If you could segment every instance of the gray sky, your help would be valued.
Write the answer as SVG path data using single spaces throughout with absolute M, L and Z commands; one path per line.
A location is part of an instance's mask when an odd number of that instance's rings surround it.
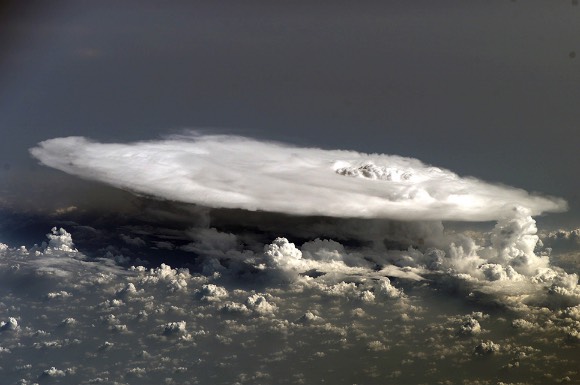
M 80 135 L 108 141 L 123 141 L 154 138 L 184 128 L 195 127 L 307 145 L 411 156 L 456 172 L 565 198 L 571 205 L 570 213 L 546 217 L 547 223 L 580 225 L 580 183 L 575 169 L 579 164 L 577 126 L 580 121 L 580 8 L 573 1 L 447 1 L 333 2 L 331 6 L 318 2 L 152 2 L 69 1 L 52 5 L 6 6 L 1 22 L 0 101 L 0 174 L 0 192 L 7 196 L 22 195 L 23 181 L 65 178 L 34 164 L 26 150 L 42 140 L 59 136 Z

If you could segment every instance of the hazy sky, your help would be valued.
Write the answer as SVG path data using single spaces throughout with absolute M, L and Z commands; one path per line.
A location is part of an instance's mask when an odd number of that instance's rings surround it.
M 580 213 L 579 182 L 574 169 L 579 165 L 577 126 L 580 119 L 580 8 L 572 1 L 445 1 L 333 2 L 332 7 L 319 1 L 235 2 L 191 1 L 159 2 L 64 1 L 22 6 L 16 2 L 4 7 L 1 25 L 0 98 L 0 164 L 6 191 L 19 184 L 13 178 L 25 180 L 32 164 L 27 150 L 41 140 L 60 136 L 81 135 L 107 141 L 150 139 L 184 128 L 211 128 L 210 132 L 232 133 L 305 145 L 411 156 L 459 173 L 565 198 L 570 203 L 571 213 L 547 218 L 558 223 L 570 222 L 577 226 Z

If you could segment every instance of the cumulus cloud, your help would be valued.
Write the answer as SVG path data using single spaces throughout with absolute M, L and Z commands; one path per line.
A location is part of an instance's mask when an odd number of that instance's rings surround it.
M 465 321 L 464 321 L 460 327 L 459 331 L 461 334 L 468 335 L 475 335 L 481 333 L 481 328 L 480 324 L 477 319 L 474 318 L 470 316 L 468 316 Z
M 7 321 L 1 321 L 0 324 L 0 331 L 14 331 L 18 330 L 19 326 L 18 325 L 18 321 L 13 317 L 9 317 Z
M 0 304 L 2 330 L 0 351 L 8 384 L 66 380 L 71 383 L 111 382 L 107 379 L 145 377 L 154 383 L 235 382 L 242 378 L 276 378 L 291 362 L 297 374 L 285 383 L 316 382 L 323 376 L 338 384 L 354 372 L 361 381 L 372 382 L 395 374 L 413 383 L 435 383 L 456 380 L 456 376 L 445 369 L 451 364 L 460 369 L 463 381 L 467 372 L 471 383 L 507 380 L 500 367 L 524 368 L 528 365 L 558 376 L 578 367 L 575 353 L 580 339 L 579 304 L 560 306 L 554 299 L 575 292 L 574 278 L 548 266 L 533 276 L 521 275 L 520 280 L 508 278 L 492 281 L 475 267 L 471 274 L 458 273 L 449 262 L 459 258 L 459 253 L 413 250 L 416 266 L 390 267 L 388 259 L 369 262 L 371 250 L 351 247 L 332 240 L 316 239 L 299 244 L 281 237 L 268 243 L 247 262 L 255 270 L 250 274 L 228 273 L 229 267 L 220 274 L 172 267 L 166 264 L 153 268 L 116 266 L 109 260 L 87 258 L 81 251 L 59 249 L 58 244 L 23 249 L 6 246 L 0 250 L 0 285 L 8 287 Z M 500 254 L 521 237 L 506 233 L 507 242 L 488 243 L 475 253 L 486 251 L 505 272 L 510 264 L 520 253 Z M 514 305 L 512 312 L 480 302 L 478 294 L 488 286 L 496 305 Z M 406 268 L 426 275 L 423 281 L 383 274 L 389 270 L 404 273 Z M 209 240 L 223 238 L 212 230 L 197 240 L 208 250 L 215 246 Z M 469 293 L 455 287 L 448 292 L 445 285 L 449 277 L 463 279 Z M 349 366 L 334 366 L 331 373 L 312 370 L 330 363 L 349 361 Z M 540 293 L 552 299 L 549 307 L 529 301 Z M 278 273 L 288 278 L 283 282 L 259 279 Z M 483 370 L 477 369 L 485 357 L 495 355 Z M 63 229 L 59 236 L 67 234 L 65 243 L 72 244 L 72 236 Z M 309 274 L 311 268 L 327 271 L 324 275 Z M 439 258 L 444 262 L 427 268 L 426 264 Z M 229 244 L 237 250 L 244 249 L 237 241 Z M 44 274 L 48 266 L 60 274 Z M 208 252 L 213 260 L 219 254 Z M 566 343 L 565 353 L 558 351 Z
M 186 334 L 186 322 L 184 321 L 179 321 L 177 322 L 170 322 L 161 326 L 160 329 L 162 330 L 162 334 L 167 336 L 183 334 Z
M 123 144 L 98 143 L 82 137 L 57 138 L 42 142 L 29 151 L 43 164 L 80 177 L 99 181 L 128 190 L 165 199 L 219 208 L 236 208 L 302 215 L 315 215 L 370 218 L 381 217 L 405 220 L 457 220 L 478 221 L 495 220 L 505 215 L 506 211 L 520 205 L 530 211 L 530 215 L 565 210 L 566 204 L 563 200 L 530 194 L 520 189 L 488 183 L 469 177 L 461 177 L 451 171 L 426 165 L 416 159 L 380 154 L 368 154 L 346 151 L 303 148 L 233 136 L 206 136 L 193 134 L 164 140 Z
M 315 314 L 310 311 L 307 311 L 306 313 L 301 316 L 297 321 L 296 319 L 296 323 L 307 325 L 315 324 L 324 322 L 323 318 Z
M 66 372 L 62 370 L 60 370 L 54 367 L 50 367 L 52 368 L 47 369 L 42 372 L 41 377 L 64 377 L 66 374 Z
M 47 234 L 49 241 L 47 250 L 63 251 L 67 252 L 71 252 L 76 251 L 73 244 L 71 234 L 62 228 L 58 229 L 54 226 L 51 230 L 51 233 Z
M 496 353 L 500 351 L 501 347 L 499 344 L 495 343 L 492 341 L 481 341 L 474 349 L 474 354 L 479 355 L 487 355 Z
M 277 306 L 269 302 L 264 295 L 258 294 L 253 294 L 247 298 L 245 305 L 252 310 L 258 314 L 263 315 L 271 315 L 277 310 Z
M 206 301 L 210 302 L 219 301 L 227 297 L 228 294 L 226 289 L 218 286 L 214 284 L 207 284 L 202 286 L 201 290 L 199 290 L 199 295 L 202 301 Z
M 164 140 L 123 144 L 104 144 L 77 137 L 51 139 L 30 150 L 42 163 L 82 177 L 101 181 L 118 187 L 164 199 L 218 208 L 257 210 L 254 216 L 230 209 L 227 214 L 203 212 L 203 220 L 182 233 L 189 243 L 175 246 L 179 250 L 195 253 L 205 273 L 247 276 L 261 272 L 274 281 L 287 283 L 303 281 L 305 277 L 317 277 L 331 284 L 366 277 L 380 282 L 355 297 L 366 302 L 403 296 L 402 291 L 391 284 L 387 277 L 417 280 L 434 273 L 453 278 L 474 289 L 497 293 L 512 291 L 513 296 L 549 288 L 549 293 L 560 298 L 576 298 L 575 277 L 550 266 L 549 253 L 535 252 L 541 244 L 533 215 L 566 209 L 565 201 L 531 194 L 519 189 L 491 184 L 472 178 L 462 178 L 450 171 L 428 166 L 415 159 L 386 155 L 303 148 L 233 136 L 205 136 L 193 134 Z M 472 221 L 497 220 L 495 228 L 477 238 L 462 234 L 445 232 L 441 221 L 450 219 Z M 187 290 L 188 276 L 161 265 L 154 274 L 143 279 L 164 281 L 172 291 Z M 74 248 L 67 235 L 53 229 L 51 248 Z M 127 245 L 144 246 L 143 239 L 120 234 Z M 209 284 L 199 296 L 209 302 L 221 300 L 221 296 L 209 295 Z M 575 232 L 547 237 L 573 239 Z M 238 228 L 242 222 L 246 227 L 241 233 L 234 233 L 229 229 Z M 349 243 L 360 242 L 354 247 L 346 247 L 336 239 Z M 295 244 L 287 233 L 305 243 Z M 264 236 L 278 234 L 264 242 Z M 165 246 L 166 240 L 152 243 Z M 227 230 L 219 227 L 220 219 Z

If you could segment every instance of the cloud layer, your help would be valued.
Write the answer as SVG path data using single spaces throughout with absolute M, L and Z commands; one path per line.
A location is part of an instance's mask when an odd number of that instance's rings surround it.
M 294 147 L 278 143 L 266 142 L 235 136 L 208 136 L 192 134 L 163 140 L 122 144 L 97 143 L 82 137 L 57 138 L 41 142 L 29 151 L 43 164 L 83 178 L 103 182 L 123 189 L 164 199 L 201 205 L 216 208 L 234 208 L 274 212 L 296 215 L 317 215 L 337 217 L 386 218 L 401 220 L 440 220 L 485 221 L 503 218 L 515 209 L 522 208 L 532 215 L 566 210 L 566 202 L 561 199 L 534 195 L 520 189 L 488 183 L 469 177 L 461 177 L 451 171 L 426 165 L 416 159 L 380 154 L 366 154 L 357 152 Z
M 0 303 L 0 377 L 8 384 L 56 383 L 103 384 L 163 383 L 170 384 L 221 383 L 342 383 L 472 383 L 476 384 L 517 383 L 535 384 L 577 382 L 580 345 L 580 292 L 565 273 L 547 269 L 532 278 L 511 273 L 490 282 L 483 274 L 463 274 L 448 268 L 445 253 L 409 251 L 415 258 L 416 270 L 431 271 L 428 281 L 394 277 L 385 269 L 379 271 L 337 242 L 317 239 L 299 246 L 280 237 L 235 264 L 236 253 L 224 253 L 225 246 L 210 241 L 220 237 L 217 231 L 200 232 L 194 242 L 204 246 L 203 264 L 214 264 L 218 271 L 201 272 L 162 264 L 151 268 L 142 266 L 122 267 L 112 258 L 91 258 L 78 251 L 69 232 L 53 227 L 42 246 L 14 247 L 0 243 L 0 287 L 4 294 Z M 303 274 L 313 269 L 329 271 L 324 275 Z M 216 259 L 220 253 L 229 266 L 220 266 Z M 507 229 L 507 223 L 499 223 L 496 232 Z M 426 265 L 440 257 L 442 263 Z M 238 248 L 233 241 L 227 247 Z
M 190 136 L 127 144 L 102 144 L 78 137 L 49 139 L 30 151 L 44 164 L 87 179 L 96 180 L 140 194 L 136 208 L 120 214 L 105 206 L 94 221 L 79 210 L 60 210 L 49 218 L 61 218 L 76 236 L 55 227 L 41 246 L 14 248 L 0 243 L 0 282 L 11 294 L 0 303 L 0 353 L 7 358 L 5 367 L 20 367 L 7 373 L 12 380 L 48 382 L 61 378 L 77 383 L 125 381 L 135 383 L 146 377 L 160 383 L 254 383 L 259 382 L 304 383 L 325 382 L 342 383 L 454 383 L 460 380 L 472 383 L 550 383 L 577 380 L 578 358 L 563 359 L 562 345 L 568 357 L 580 357 L 580 290 L 577 259 L 561 257 L 560 251 L 576 252 L 578 231 L 538 232 L 533 215 L 566 209 L 564 201 L 456 175 L 409 158 L 295 147 L 231 136 Z M 443 220 L 497 221 L 490 230 L 444 230 Z M 58 351 L 63 359 L 25 359 L 35 352 Z M 96 357 L 91 369 L 77 357 Z M 80 240 L 89 238 L 90 257 Z M 291 362 L 295 376 L 287 378 L 287 367 Z

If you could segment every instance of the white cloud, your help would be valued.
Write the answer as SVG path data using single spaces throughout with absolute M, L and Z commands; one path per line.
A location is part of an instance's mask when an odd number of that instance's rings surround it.
M 66 372 L 62 370 L 60 370 L 54 367 L 51 367 L 51 368 L 44 370 L 41 376 L 48 377 L 64 377 L 66 374 Z
M 7 321 L 1 321 L 0 324 L 0 331 L 15 331 L 19 329 L 19 327 L 17 319 L 13 317 L 9 317 Z
M 226 313 L 237 314 L 242 314 L 246 315 L 250 313 L 251 312 L 246 305 L 240 303 L 232 302 L 226 302 L 221 308 L 222 311 Z
M 73 243 L 71 234 L 62 228 L 58 229 L 54 226 L 51 230 L 51 233 L 47 234 L 49 241 L 47 251 L 53 250 L 58 251 L 71 252 L 75 252 L 76 250 Z
M 552 241 L 569 241 L 574 244 L 579 245 L 580 243 L 580 229 L 567 230 L 563 229 L 558 229 L 560 230 L 549 232 L 544 238 L 545 240 Z
M 186 291 L 187 289 L 188 282 L 192 277 L 187 269 L 173 269 L 168 265 L 162 263 L 159 268 L 150 269 L 148 272 L 144 267 L 140 266 L 132 269 L 142 274 L 141 283 L 146 284 L 153 284 L 164 283 L 169 291 L 173 292 L 180 291 Z
M 403 291 L 393 286 L 388 278 L 384 276 L 384 278 L 378 280 L 378 282 L 376 286 L 375 295 L 377 295 L 381 298 L 385 298 L 389 299 L 398 298 L 404 296 Z
M 361 254 L 347 252 L 342 244 L 333 240 L 316 238 L 315 240 L 303 244 L 300 249 L 304 257 L 304 258 L 319 261 L 323 263 L 327 263 L 335 261 L 338 262 L 343 262 L 348 266 L 363 266 L 368 267 L 369 263 L 362 258 Z
M 487 355 L 496 353 L 500 351 L 502 347 L 498 344 L 491 341 L 482 341 L 475 347 L 474 352 L 474 354 L 479 355 Z
M 77 320 L 71 317 L 69 317 L 64 319 L 60 322 L 60 326 L 65 327 L 69 327 L 73 326 L 77 324 Z
M 311 311 L 308 311 L 300 317 L 296 322 L 297 323 L 305 325 L 309 325 L 316 324 L 324 323 L 324 319 L 321 317 L 315 314 Z
M 396 156 L 310 148 L 303 148 L 233 136 L 205 136 L 192 134 L 158 141 L 117 144 L 97 143 L 82 137 L 56 138 L 39 143 L 31 152 L 42 164 L 85 178 L 96 180 L 126 189 L 171 200 L 199 204 L 211 207 L 237 208 L 305 215 L 320 215 L 340 217 L 382 217 L 406 220 L 459 220 L 476 221 L 493 220 L 503 217 L 507 210 L 521 206 L 534 215 L 545 212 L 565 210 L 566 204 L 563 200 L 532 195 L 520 189 L 487 183 L 473 178 L 463 178 L 448 170 L 428 166 L 415 159 Z
M 486 279 L 490 281 L 516 280 L 520 280 L 524 278 L 514 270 L 510 265 L 505 268 L 499 264 L 493 264 L 487 263 L 480 266 L 479 268 L 483 273 Z
M 369 350 L 377 352 L 387 350 L 387 347 L 380 341 L 377 340 L 369 342 L 367 346 Z
M 139 290 L 135 287 L 134 283 L 131 282 L 116 292 L 117 295 L 121 297 L 127 297 L 134 296 L 138 294 L 143 293 L 143 290 Z
M 474 318 L 470 316 L 468 316 L 464 322 L 462 324 L 459 329 L 460 334 L 471 335 L 475 335 L 481 333 L 481 328 L 480 324 L 477 319 Z
M 203 301 L 211 302 L 215 302 L 219 301 L 228 296 L 227 290 L 223 287 L 218 286 L 214 284 L 207 284 L 202 286 L 202 288 L 198 291 L 201 299 Z
M 317 382 L 329 362 L 333 370 L 324 373 L 329 382 L 339 383 L 354 372 L 363 383 L 396 374 L 415 383 L 457 382 L 490 383 L 502 378 L 501 366 L 538 369 L 520 374 L 521 382 L 542 371 L 559 378 L 567 374 L 575 382 L 578 357 L 574 355 L 580 339 L 579 304 L 561 305 L 558 298 L 577 294 L 577 276 L 550 267 L 539 269 L 536 275 L 519 274 L 522 278 L 490 281 L 478 267 L 467 263 L 462 269 L 472 274 L 454 272 L 462 258 L 475 258 L 466 252 L 432 253 L 415 249 L 410 255 L 417 266 L 441 259 L 444 263 L 433 268 L 389 266 L 387 257 L 381 259 L 370 249 L 347 246 L 332 240 L 313 240 L 300 247 L 279 237 L 250 262 L 252 274 L 200 274 L 198 269 L 176 269 L 166 264 L 149 270 L 143 267 L 126 268 L 112 265 L 110 260 L 91 260 L 77 252 L 46 248 L 21 249 L 8 247 L 0 252 L 0 284 L 5 291 L 0 306 L 3 325 L 12 324 L 10 317 L 18 324 L 17 332 L 2 331 L 2 366 L 8 383 L 31 383 L 52 380 L 38 377 L 46 369 L 68 383 L 110 382 L 108 380 L 144 376 L 150 383 L 235 383 L 244 371 L 251 377 L 272 379 L 292 365 L 307 383 Z M 512 260 L 511 256 L 500 257 L 500 251 L 521 238 L 508 233 L 502 247 L 487 245 L 489 258 L 506 273 Z M 259 279 L 273 272 L 300 271 L 315 267 L 328 272 L 317 277 L 298 274 L 286 282 Z M 500 360 L 490 359 L 485 370 L 477 370 L 483 355 L 498 353 Z M 381 267 L 371 262 L 351 266 L 359 258 L 379 259 Z M 36 275 L 50 267 L 62 274 Z M 458 368 L 458 374 L 444 370 L 449 364 Z M 422 280 L 411 279 L 413 274 L 425 274 Z M 461 276 L 463 285 L 451 286 Z M 401 272 L 400 278 L 384 272 Z
M 302 252 L 296 247 L 294 243 L 289 242 L 287 238 L 279 237 L 274 240 L 271 244 L 264 246 L 264 257 L 267 265 L 275 268 L 279 268 L 285 270 L 290 270 L 295 269 L 299 271 L 304 271 L 304 264 L 302 258 Z
M 245 305 L 250 309 L 257 313 L 261 315 L 273 315 L 277 309 L 277 305 L 268 302 L 264 295 L 258 294 L 253 294 L 247 298 Z
M 160 328 L 162 332 L 162 334 L 167 336 L 185 334 L 187 333 L 186 326 L 186 322 L 184 321 L 179 321 L 177 322 L 173 322 L 167 323 L 161 326 Z
M 68 298 L 72 296 L 72 294 L 63 290 L 64 291 L 55 292 L 51 292 L 46 295 L 46 298 L 50 300 L 55 299 L 63 299 Z

